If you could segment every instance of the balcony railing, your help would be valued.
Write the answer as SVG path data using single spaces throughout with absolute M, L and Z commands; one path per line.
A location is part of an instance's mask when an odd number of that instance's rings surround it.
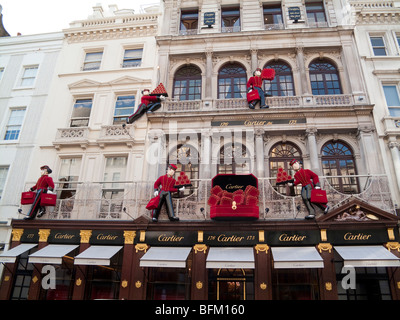
M 292 96 L 279 96 L 266 98 L 266 103 L 271 109 L 286 108 L 299 108 L 299 110 L 305 107 L 332 107 L 353 106 L 356 100 L 358 104 L 360 100 L 356 99 L 353 95 L 341 94 L 342 95 Z M 161 111 L 168 112 L 202 111 L 223 110 L 248 110 L 248 101 L 244 98 L 238 98 L 234 99 L 201 100 L 189 100 L 179 101 L 172 99 L 167 99 L 163 104 Z
M 145 208 L 148 202 L 153 197 L 153 182 L 118 182 L 118 188 L 107 188 L 113 184 L 103 182 L 95 183 L 82 183 L 76 182 L 68 185 L 69 189 L 61 187 L 66 186 L 65 182 L 57 182 L 56 194 L 74 194 L 70 198 L 58 199 L 55 207 L 48 207 L 47 214 L 40 219 L 92 220 L 133 220 L 143 215 L 150 217 L 151 212 Z M 352 198 L 357 198 L 385 211 L 395 214 L 395 209 L 391 196 L 387 177 L 383 175 L 367 175 L 363 176 L 350 176 L 357 178 L 363 190 L 357 194 L 346 194 L 338 192 L 329 184 L 328 179 L 333 177 L 320 177 L 321 187 L 326 191 L 331 210 L 341 205 Z M 303 219 L 308 214 L 300 196 L 300 188 L 297 189 L 297 196 L 289 196 L 279 193 L 272 178 L 258 179 L 260 195 L 259 199 L 260 219 L 265 220 L 290 219 Z M 186 190 L 184 195 L 173 199 L 176 215 L 183 221 L 210 220 L 209 209 L 207 202 L 210 195 L 211 180 L 192 180 L 197 187 Z M 167 220 L 167 215 L 164 208 L 160 215 L 160 220 Z M 112 195 L 116 198 L 108 199 L 101 195 Z M 23 211 L 28 211 L 28 206 Z

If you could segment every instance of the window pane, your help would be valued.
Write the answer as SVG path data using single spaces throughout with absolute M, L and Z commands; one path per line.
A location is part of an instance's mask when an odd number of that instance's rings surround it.
M 20 131 L 24 118 L 25 113 L 25 109 L 19 109 L 15 110 L 12 110 L 10 116 L 8 123 L 6 127 L 6 132 L 4 138 L 4 140 L 17 140 L 19 137 Z
M 137 67 L 141 65 L 143 50 L 144 49 L 130 49 L 125 51 L 122 68 L 132 67 Z
M 114 124 L 122 122 L 123 123 L 125 123 L 129 115 L 133 114 L 134 113 L 135 103 L 135 96 L 121 96 L 119 97 L 118 97 L 116 102 L 114 114 Z
M 100 69 L 101 62 L 102 58 L 103 52 L 92 52 L 90 53 L 86 53 L 86 55 L 83 70 L 85 71 L 92 70 L 96 70 Z
M 383 88 L 385 95 L 387 106 L 400 106 L 400 100 L 398 91 L 396 86 L 394 85 L 384 85 Z
M 87 126 L 89 122 L 89 119 L 91 111 L 92 103 L 92 99 L 79 99 L 75 101 L 71 122 L 71 127 L 74 127 Z

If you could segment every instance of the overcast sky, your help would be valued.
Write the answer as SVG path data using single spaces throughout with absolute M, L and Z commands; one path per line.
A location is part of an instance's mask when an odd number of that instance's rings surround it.
M 92 7 L 99 3 L 102 4 L 104 11 L 108 11 L 108 5 L 112 4 L 116 4 L 119 9 L 134 9 L 136 13 L 141 13 L 144 6 L 151 4 L 158 4 L 159 0 L 0 0 L 0 3 L 3 8 L 3 24 L 5 28 L 11 36 L 16 36 L 18 32 L 24 35 L 53 32 L 58 32 L 65 28 L 69 28 L 69 23 L 75 20 L 83 20 L 93 13 Z

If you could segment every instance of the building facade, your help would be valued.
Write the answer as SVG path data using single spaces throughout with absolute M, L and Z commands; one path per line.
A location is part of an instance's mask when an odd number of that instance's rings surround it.
M 52 121 L 42 119 L 38 131 L 40 147 L 30 163 L 24 188 L 35 182 L 37 169 L 45 163 L 52 168 L 58 197 L 57 205 L 42 218 L 31 221 L 13 219 L 10 250 L 0 254 L 0 260 L 6 265 L 0 290 L 0 299 L 133 299 L 137 300 L 192 299 L 228 300 L 339 299 L 399 299 L 400 275 L 396 268 L 400 262 L 396 208 L 399 198 L 396 182 L 387 170 L 391 165 L 383 149 L 375 114 L 377 95 L 371 98 L 365 65 L 359 54 L 360 25 L 353 22 L 358 10 L 355 4 L 332 0 L 323 2 L 201 1 L 166 0 L 140 15 L 111 6 L 106 12 L 99 5 L 87 20 L 74 22 L 64 32 L 64 40 L 44 112 Z M 211 219 L 209 200 L 217 177 L 251 176 L 256 178 L 258 219 Z M 294 176 L 290 163 L 294 158 L 319 175 L 321 186 L 327 193 L 330 210 L 326 215 L 319 211 L 315 220 L 304 220 L 307 212 L 301 197 L 301 186 L 277 185 L 278 173 L 282 170 Z M 168 222 L 164 208 L 157 223 L 151 222 L 152 214 L 146 207 L 154 192 L 154 181 L 165 172 L 169 163 L 177 166 L 176 176 L 183 172 L 191 179 L 191 185 L 173 199 L 174 209 L 180 221 Z M 275 70 L 275 79 L 262 81 L 268 108 L 250 109 L 246 98 L 248 81 L 257 68 Z M 132 124 L 126 124 L 126 117 L 137 110 L 143 89 L 153 90 L 161 82 L 169 95 L 157 111 L 146 114 Z M 43 288 L 43 266 L 53 266 L 56 274 L 56 289 Z M 358 287 L 343 286 L 342 279 L 346 268 L 352 268 Z
M 59 32 L 46 34 L 11 37 L 0 37 L 0 99 L 1 103 L 0 110 L 0 154 L 0 222 L 0 244 L 8 244 L 10 235 L 10 219 L 17 217 L 21 191 L 29 174 L 29 161 L 33 159 L 35 150 L 39 148 L 38 135 L 39 128 L 38 124 L 44 115 L 43 110 L 49 94 L 49 85 L 53 75 L 63 39 L 63 34 Z

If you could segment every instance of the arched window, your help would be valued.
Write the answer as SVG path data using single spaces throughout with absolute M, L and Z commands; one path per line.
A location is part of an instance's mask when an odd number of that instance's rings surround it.
M 337 190 L 343 193 L 359 193 L 358 179 L 355 177 L 340 177 L 343 176 L 349 176 L 357 174 L 356 166 L 353 153 L 350 147 L 343 142 L 335 141 L 329 141 L 322 148 L 322 154 L 321 159 L 322 161 L 323 175 L 328 177 L 332 175 L 332 178 L 328 178 L 329 183 Z
M 339 79 L 339 74 L 337 68 L 331 63 L 325 59 L 320 60 L 315 60 L 310 64 L 309 69 L 311 85 L 313 95 L 325 95 L 342 94 L 342 91 Z
M 277 177 L 279 168 L 280 168 L 286 172 L 288 176 L 294 177 L 295 172 L 290 165 L 290 161 L 294 159 L 302 161 L 302 155 L 298 147 L 291 143 L 285 143 L 279 142 L 272 147 L 269 154 L 270 177 L 274 179 L 270 181 L 275 187 L 276 177 Z M 287 194 L 286 185 L 276 185 L 277 189 L 280 193 Z M 294 188 L 292 188 L 289 193 L 293 195 L 294 191 Z
M 295 94 L 294 84 L 292 72 L 290 66 L 283 62 L 276 62 L 270 63 L 264 66 L 264 68 L 271 68 L 275 70 L 275 76 L 274 80 L 270 81 L 264 80 L 264 92 L 272 96 L 294 96 Z
M 237 63 L 228 63 L 223 66 L 219 71 L 218 78 L 218 99 L 242 98 L 246 98 L 247 89 L 246 91 L 247 76 L 245 68 L 241 65 Z
M 175 74 L 174 78 L 173 97 L 179 100 L 200 100 L 201 96 L 202 86 L 201 71 L 198 67 L 193 65 L 188 65 L 190 66 L 185 66 L 180 68 Z
M 232 143 L 224 146 L 220 149 L 220 159 L 219 164 L 217 170 L 219 174 L 247 174 L 251 172 L 251 163 L 249 151 L 247 150 L 246 146 L 240 143 Z
M 184 172 L 191 181 L 192 185 L 192 188 L 196 188 L 198 182 L 196 181 L 199 177 L 199 157 L 197 149 L 191 145 L 187 144 L 179 144 L 173 151 L 169 153 L 169 157 L 167 163 L 168 164 L 175 164 L 177 167 L 174 178 L 176 179 L 180 176 L 180 172 Z M 189 191 L 185 191 L 185 194 L 189 194 Z

